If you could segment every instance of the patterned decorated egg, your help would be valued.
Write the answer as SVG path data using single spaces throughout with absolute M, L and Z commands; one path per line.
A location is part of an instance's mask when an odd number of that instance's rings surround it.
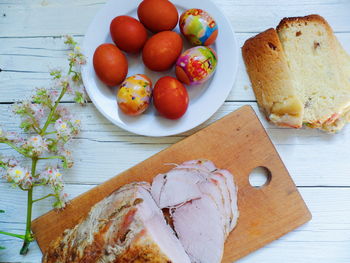
M 199 46 L 188 49 L 178 58 L 176 65 L 176 75 L 179 80 L 184 83 L 188 85 L 196 85 L 201 84 L 208 80 L 212 75 L 215 71 L 217 63 L 217 56 L 214 50 L 208 47 L 204 46 Z
M 203 45 L 207 46 L 213 44 L 217 38 L 218 32 L 218 27 L 215 21 L 207 12 L 200 9 L 194 9 L 190 9 L 185 11 L 181 16 L 179 22 L 180 29 L 182 33 L 188 40 L 191 44 L 196 45 Z
M 142 74 L 136 74 L 125 79 L 125 80 L 121 85 L 117 94 L 117 102 L 119 107 L 125 114 L 134 116 L 143 113 L 147 109 L 149 105 L 151 100 L 152 90 L 152 83 L 150 79 L 146 76 Z

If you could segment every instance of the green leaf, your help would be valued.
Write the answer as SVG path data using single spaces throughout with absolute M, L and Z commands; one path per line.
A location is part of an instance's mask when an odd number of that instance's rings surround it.
M 75 82 L 77 82 L 81 80 L 81 73 L 73 71 L 75 72 L 72 72 L 75 74 L 70 78 Z
M 53 78 L 54 79 L 60 79 L 62 76 L 62 72 L 59 70 L 54 70 L 50 72 L 50 74 Z
M 30 127 L 31 129 L 32 124 L 29 122 L 25 120 L 20 124 L 20 128 L 21 128 L 25 131 L 29 131 Z
M 63 42 L 67 45 L 71 45 L 74 46 L 78 43 L 76 42 L 75 42 L 72 36 L 67 35 L 66 38 L 65 42 Z
M 0 209 L 0 213 L 5 213 L 5 211 Z
M 84 104 L 85 102 L 83 95 L 81 92 L 76 91 L 75 93 L 75 97 L 74 99 L 76 102 L 80 104 Z
M 2 250 L 7 249 L 5 247 L 1 246 L 0 245 L 0 250 Z

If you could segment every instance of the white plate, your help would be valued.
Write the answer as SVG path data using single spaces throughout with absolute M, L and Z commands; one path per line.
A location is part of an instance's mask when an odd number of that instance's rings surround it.
M 84 40 L 83 47 L 83 51 L 87 58 L 87 63 L 82 69 L 82 77 L 87 91 L 91 99 L 99 111 L 114 124 L 126 130 L 137 134 L 155 137 L 173 135 L 187 131 L 201 124 L 213 115 L 224 102 L 228 95 L 234 83 L 236 77 L 238 65 L 238 47 L 230 21 L 226 17 L 215 4 L 208 0 L 171 0 L 177 8 L 180 15 L 184 10 L 192 8 L 199 8 L 205 10 L 211 14 L 218 24 L 219 32 L 218 38 L 212 47 L 216 50 L 218 57 L 218 62 L 216 71 L 213 77 L 203 85 L 188 87 L 190 101 L 188 109 L 184 116 L 178 120 L 169 120 L 160 116 L 156 111 L 152 104 L 145 113 L 137 117 L 130 117 L 123 114 L 118 108 L 116 101 L 116 93 L 117 87 L 110 89 L 102 83 L 95 74 L 93 67 L 92 58 L 95 50 L 101 43 L 113 43 L 109 33 L 109 28 L 111 20 L 115 17 L 121 15 L 129 15 L 137 18 L 137 8 L 141 0 L 109 0 L 102 8 L 95 17 L 89 27 Z M 138 55 L 127 55 L 129 66 L 128 76 L 139 73 L 144 73 L 152 79 L 153 85 L 161 77 L 166 75 L 175 76 L 174 69 L 160 73 L 150 71 L 144 65 L 140 54 Z M 184 39 L 184 50 L 190 47 Z M 174 31 L 179 32 L 178 25 Z

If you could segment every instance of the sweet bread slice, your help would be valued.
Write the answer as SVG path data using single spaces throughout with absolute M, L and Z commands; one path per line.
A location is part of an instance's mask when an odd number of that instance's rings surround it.
M 350 84 L 349 77 L 344 70 L 344 63 L 342 49 L 331 28 L 325 19 L 318 15 L 312 15 L 304 17 L 284 18 L 277 27 L 277 31 L 291 72 L 295 77 L 295 88 L 299 98 L 304 106 L 304 111 L 303 122 L 312 127 L 320 127 L 329 125 L 339 118 L 343 113 L 349 110 L 350 104 Z
M 313 128 L 319 128 L 331 132 L 339 131 L 350 119 L 350 57 L 340 45 L 327 21 L 319 15 L 311 15 L 303 17 L 283 18 L 276 30 L 270 29 L 246 41 L 242 49 L 242 53 L 253 88 L 259 104 L 265 111 L 269 120 L 280 126 L 288 126 L 298 128 L 304 124 Z
M 336 132 L 340 130 L 344 127 L 344 125 L 350 122 L 350 108 L 346 109 L 345 109 L 338 119 L 331 123 L 327 123 L 322 125 L 321 129 L 330 132 Z M 337 40 L 338 52 L 342 67 L 348 80 L 350 81 L 350 56 L 343 48 L 338 40 L 339 39 L 335 39 Z
M 283 51 L 282 46 L 275 29 L 271 28 L 247 40 L 242 48 L 242 53 L 253 88 L 259 105 L 265 112 L 268 119 L 279 126 L 287 126 L 297 128 L 302 127 L 302 122 L 304 107 L 298 96 L 296 88 L 296 82 L 293 75 L 288 66 L 287 60 Z

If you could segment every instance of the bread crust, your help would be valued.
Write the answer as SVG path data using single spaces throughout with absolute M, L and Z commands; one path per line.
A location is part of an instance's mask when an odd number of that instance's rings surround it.
M 316 22 L 322 24 L 326 27 L 329 32 L 329 33 L 333 34 L 333 30 L 332 29 L 328 23 L 322 16 L 316 14 L 312 14 L 310 15 L 298 17 L 286 17 L 281 20 L 279 24 L 276 28 L 277 33 L 278 32 L 284 28 L 287 27 L 291 26 L 295 23 L 300 24 L 304 23 L 306 25 L 305 23 L 312 22 Z
M 242 53 L 255 95 L 259 104 L 265 112 L 269 120 L 280 126 L 287 126 L 297 128 L 302 126 L 303 105 L 297 97 L 293 85 L 293 77 L 290 73 L 287 62 L 279 39 L 275 29 L 271 28 L 247 40 L 242 47 Z

